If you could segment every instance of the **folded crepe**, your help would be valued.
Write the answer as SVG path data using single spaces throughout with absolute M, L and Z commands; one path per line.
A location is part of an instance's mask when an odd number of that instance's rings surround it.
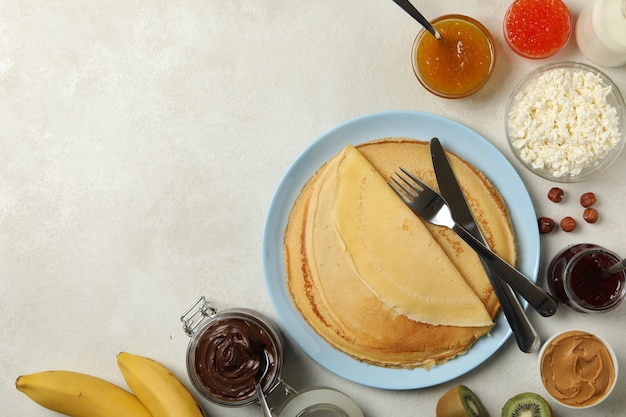
M 350 183 L 359 176 L 348 172 L 369 171 L 368 178 L 379 185 L 365 187 L 372 193 L 367 199 L 370 211 L 365 218 L 387 221 L 376 213 L 380 210 L 396 213 L 390 217 L 397 220 L 403 204 L 384 183 L 400 165 L 430 184 L 436 186 L 427 142 L 399 139 L 387 139 L 344 149 L 317 171 L 303 188 L 292 209 L 285 233 L 284 251 L 288 287 L 295 305 L 312 328 L 331 345 L 359 360 L 381 366 L 411 368 L 421 366 L 427 368 L 465 352 L 493 326 L 490 320 L 498 310 L 498 303 L 480 262 L 474 252 L 451 231 L 422 222 L 409 211 L 407 220 L 415 232 L 409 240 L 425 254 L 409 251 L 395 258 L 398 247 L 377 246 L 373 252 L 368 245 L 374 234 L 385 233 L 384 239 L 395 242 L 394 232 L 350 226 L 349 219 L 363 219 L 365 213 L 337 195 L 340 189 L 350 193 Z M 516 256 L 514 237 L 505 206 L 499 195 L 482 174 L 460 159 L 449 153 L 450 160 L 481 229 L 492 247 L 508 262 L 514 263 Z M 393 288 L 393 280 L 379 275 L 412 269 L 415 276 L 398 278 L 398 285 L 411 297 L 403 297 Z M 446 296 L 453 300 L 466 299 L 475 311 L 470 320 L 457 315 L 467 307 L 448 303 L 450 313 L 445 313 Z M 414 265 L 419 259 L 423 259 L 423 268 Z M 428 289 L 435 281 L 441 288 Z M 432 262 L 434 254 L 440 259 L 436 263 Z M 436 296 L 429 298 L 429 291 L 436 292 Z M 482 304 L 482 310 L 476 303 L 477 298 Z
M 385 180 L 358 150 L 351 145 L 343 150 L 337 171 L 333 204 L 331 210 L 336 229 L 348 257 L 356 273 L 366 286 L 372 290 L 384 304 L 411 319 L 435 325 L 474 326 L 491 326 L 493 322 L 485 306 L 423 223 L 395 194 Z

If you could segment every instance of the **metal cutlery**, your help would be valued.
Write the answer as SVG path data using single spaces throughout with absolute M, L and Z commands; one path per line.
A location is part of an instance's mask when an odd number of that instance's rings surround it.
M 448 202 L 453 219 L 487 247 L 488 245 L 476 223 L 447 157 L 445 151 L 438 138 L 432 138 L 430 144 L 431 157 L 441 196 Z M 503 312 L 510 326 L 520 350 L 526 353 L 534 352 L 540 347 L 541 340 L 530 322 L 515 293 L 507 283 L 503 281 L 496 270 L 487 262 L 481 258 L 483 266 L 501 306 Z
M 268 354 L 264 347 L 261 357 L 260 355 L 260 360 L 259 367 L 257 371 L 255 388 L 258 398 L 259 404 L 262 410 L 265 417 L 273 417 L 272 413 L 262 388 L 262 381 L 269 369 L 269 365 Z
M 552 296 L 502 259 L 488 248 L 463 227 L 454 221 L 449 206 L 441 196 L 417 178 L 405 170 L 400 168 L 405 177 L 396 171 L 398 179 L 394 178 L 388 183 L 397 194 L 414 213 L 423 219 L 433 224 L 450 228 L 460 237 L 500 274 L 505 281 L 518 293 L 540 314 L 545 317 L 551 316 L 556 313 L 558 304 Z

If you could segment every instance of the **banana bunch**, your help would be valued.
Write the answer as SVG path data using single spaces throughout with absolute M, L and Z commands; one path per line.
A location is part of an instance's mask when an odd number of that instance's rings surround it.
M 171 373 L 165 366 L 151 359 L 122 352 L 117 357 L 118 365 L 127 384 L 130 388 L 151 413 L 155 417 L 204 417 L 201 408 L 191 393 L 176 376 Z
M 163 365 L 151 359 L 122 352 L 117 357 L 118 365 L 126 382 L 132 393 L 110 382 L 94 376 L 66 370 L 46 371 L 18 377 L 16 384 L 17 389 L 45 408 L 73 417 L 204 417 L 203 412 L 195 398 L 182 382 Z

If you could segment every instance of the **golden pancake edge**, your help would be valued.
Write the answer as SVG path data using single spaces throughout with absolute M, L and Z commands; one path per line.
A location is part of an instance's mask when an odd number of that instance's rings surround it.
M 352 244 L 343 241 L 337 227 L 336 211 L 337 199 L 337 173 L 344 162 L 349 145 L 322 166 L 303 187 L 291 210 L 284 236 L 284 255 L 288 289 L 295 306 L 308 324 L 325 340 L 337 349 L 361 361 L 379 366 L 401 368 L 432 367 L 466 352 L 481 337 L 489 332 L 491 325 L 473 326 L 439 324 L 416 320 L 405 313 L 406 308 L 390 303 L 389 299 L 373 290 L 380 282 L 359 270 L 358 265 L 346 250 Z M 448 152 L 448 157 L 475 218 L 492 249 L 508 262 L 515 265 L 517 255 L 514 234 L 505 204 L 498 192 L 480 172 L 458 156 Z M 452 230 L 424 222 L 415 238 L 418 245 L 423 241 L 435 242 L 437 252 L 448 257 L 440 273 L 446 276 L 458 274 L 481 301 L 492 319 L 499 311 L 499 304 L 478 257 Z M 399 138 L 387 138 L 355 146 L 358 151 L 384 180 L 388 180 L 399 167 L 403 167 L 434 188 L 438 189 L 432 165 L 428 142 Z M 429 259 L 427 253 L 413 258 Z M 390 248 L 390 254 L 385 256 L 394 256 L 395 249 Z M 358 232 L 370 233 L 369 228 Z M 411 212 L 412 221 L 418 219 Z

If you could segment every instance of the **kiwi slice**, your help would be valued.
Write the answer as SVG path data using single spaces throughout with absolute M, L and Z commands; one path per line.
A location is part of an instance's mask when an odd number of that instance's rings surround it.
M 509 399 L 504 406 L 502 410 L 502 417 L 552 417 L 553 415 L 551 407 L 543 397 L 535 393 L 528 392 L 519 394 Z
M 488 414 L 480 400 L 469 388 L 463 385 L 457 385 L 445 393 L 439 400 L 436 409 L 436 417 L 488 417 Z

